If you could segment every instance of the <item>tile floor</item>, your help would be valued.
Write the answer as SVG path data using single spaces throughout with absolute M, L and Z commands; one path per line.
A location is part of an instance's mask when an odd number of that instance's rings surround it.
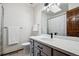
M 3 56 L 30 56 L 30 52 L 26 53 L 25 52 L 24 48 L 23 50 L 22 50 L 15 52 L 14 52 Z

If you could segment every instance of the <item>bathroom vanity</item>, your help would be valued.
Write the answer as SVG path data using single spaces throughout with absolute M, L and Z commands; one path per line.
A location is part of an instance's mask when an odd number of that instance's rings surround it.
M 57 35 L 64 37 L 62 38 L 54 37 L 51 39 L 52 38 L 47 38 L 47 36 L 43 37 L 45 36 L 40 37 L 42 36 L 34 36 L 30 37 L 31 46 L 30 47 L 30 55 L 35 56 L 79 56 L 79 7 L 69 10 L 68 11 L 68 6 L 64 6 L 67 7 L 65 10 L 61 9 L 64 11 L 54 14 L 48 15 L 48 12 L 47 14 L 43 12 L 42 13 L 43 17 L 42 15 L 42 23 L 41 23 L 42 25 L 41 30 L 42 28 L 41 33 L 41 34 L 44 33 L 50 34 L 51 33 L 57 33 Z M 75 39 L 77 38 L 78 40 Z M 63 6 L 62 4 L 61 6 Z M 47 20 L 46 18 L 47 16 Z
M 52 54 L 52 48 L 49 47 L 43 44 L 41 44 L 41 43 L 34 40 L 31 40 L 31 48 L 32 46 L 31 51 L 31 55 L 36 56 L 49 56 L 47 55 L 51 56 Z
M 79 55 L 79 48 L 78 45 L 79 47 L 79 42 L 71 40 L 62 39 L 54 38 L 53 39 L 49 38 L 42 38 L 38 36 L 32 36 L 31 38 L 30 36 L 30 41 L 31 45 L 30 46 L 30 55 L 33 56 L 75 56 Z

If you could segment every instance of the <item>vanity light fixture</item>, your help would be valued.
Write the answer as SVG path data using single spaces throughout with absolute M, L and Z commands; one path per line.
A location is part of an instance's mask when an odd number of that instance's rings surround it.
M 47 12 L 52 11 L 50 12 L 56 13 L 62 10 L 61 9 L 59 6 L 60 6 L 60 3 L 50 3 L 42 9 L 44 10 L 42 11 L 46 10 Z
M 52 13 L 56 13 L 62 10 L 60 9 L 62 8 L 58 8 L 60 7 L 55 4 L 53 4 L 50 9 L 50 11 L 54 12 Z

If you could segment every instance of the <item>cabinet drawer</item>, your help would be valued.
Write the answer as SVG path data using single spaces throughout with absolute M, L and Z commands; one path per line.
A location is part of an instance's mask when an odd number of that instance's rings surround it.
M 70 56 L 66 54 L 54 49 L 53 52 L 53 56 Z
M 42 44 L 38 42 L 34 42 L 34 46 L 39 49 L 46 54 L 46 55 L 51 56 L 51 48 Z

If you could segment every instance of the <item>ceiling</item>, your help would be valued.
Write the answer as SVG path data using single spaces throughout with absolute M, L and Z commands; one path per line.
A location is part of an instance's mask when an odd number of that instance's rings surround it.
M 42 3 L 27 3 L 33 7 L 35 7 L 41 4 Z

